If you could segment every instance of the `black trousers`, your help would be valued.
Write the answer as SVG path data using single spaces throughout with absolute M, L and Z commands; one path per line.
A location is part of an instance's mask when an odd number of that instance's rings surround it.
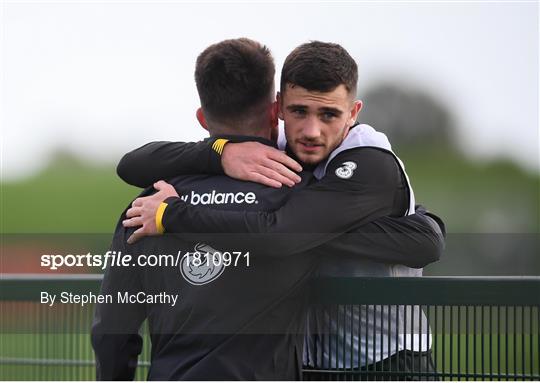
M 379 362 L 357 369 L 315 371 L 308 369 L 304 369 L 303 380 L 354 380 L 404 380 L 408 381 L 423 380 L 439 380 L 437 377 L 430 351 L 424 352 L 415 352 L 408 350 L 403 350 Z

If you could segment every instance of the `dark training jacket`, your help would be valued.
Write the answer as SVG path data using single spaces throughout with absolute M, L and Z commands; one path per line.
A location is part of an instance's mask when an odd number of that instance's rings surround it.
M 275 189 L 218 175 L 186 175 L 170 178 L 181 173 L 202 172 L 203 168 L 220 174 L 219 157 L 211 150 L 215 138 L 193 144 L 171 143 L 151 143 L 126 156 L 117 168 L 121 176 L 142 177 L 135 183 L 148 185 L 164 177 L 174 185 L 181 197 L 168 199 L 162 222 L 166 231 L 184 233 L 145 238 L 134 245 L 127 245 L 126 240 L 133 231 L 121 227 L 122 215 L 116 229 L 111 249 L 124 254 L 170 254 L 179 261 L 174 266 L 148 267 L 108 267 L 102 286 L 102 294 L 137 293 L 179 295 L 175 306 L 161 303 L 127 304 L 97 304 L 91 340 L 96 354 L 98 380 L 133 379 L 142 342 L 138 332 L 143 320 L 148 319 L 152 348 L 151 365 L 148 378 L 156 380 L 291 380 L 300 378 L 309 281 L 315 274 L 322 256 L 331 252 L 420 267 L 439 258 L 443 245 L 441 230 L 433 219 L 424 214 L 399 217 L 407 206 L 403 177 L 392 156 L 372 148 L 349 150 L 339 155 L 330 163 L 326 177 L 316 182 L 309 172 L 302 173 L 302 183 L 292 188 Z M 331 176 L 343 162 L 352 160 L 361 164 L 349 180 Z M 209 257 L 240 253 L 236 264 L 216 266 Z M 186 253 L 203 252 L 203 265 L 197 265 Z M 236 226 L 238 220 L 254 226 L 250 236 Z M 237 141 L 255 140 L 272 146 L 267 140 L 241 136 Z M 258 234 L 261 225 L 273 225 L 274 229 Z M 148 195 L 154 192 L 150 187 L 141 194 Z M 237 217 L 229 219 L 224 213 L 233 213 Z M 305 225 L 299 227 L 300 217 Z

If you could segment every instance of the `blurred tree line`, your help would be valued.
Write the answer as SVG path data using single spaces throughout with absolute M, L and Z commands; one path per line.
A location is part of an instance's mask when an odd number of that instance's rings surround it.
M 445 220 L 449 234 L 445 258 L 435 265 L 428 267 L 428 272 L 455 275 L 498 275 L 527 274 L 540 275 L 540 242 L 539 238 L 540 196 L 540 175 L 526 172 L 510 161 L 502 159 L 488 162 L 474 162 L 457 145 L 457 127 L 452 112 L 438 100 L 421 89 L 407 88 L 394 84 L 380 84 L 367 90 L 362 96 L 365 105 L 358 122 L 366 123 L 387 134 L 395 151 L 404 163 L 413 186 L 417 203 L 422 203 Z

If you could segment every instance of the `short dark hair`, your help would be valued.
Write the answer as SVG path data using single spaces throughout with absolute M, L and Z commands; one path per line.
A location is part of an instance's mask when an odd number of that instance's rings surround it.
M 287 84 L 296 85 L 300 86 L 310 91 L 330 92 L 343 83 L 350 94 L 356 95 L 358 76 L 358 68 L 356 62 L 342 46 L 338 44 L 315 41 L 303 44 L 294 49 L 287 57 L 282 69 L 280 86 L 282 94 L 285 91 Z
M 235 120 L 235 117 L 243 117 L 264 102 L 269 102 L 274 90 L 274 82 L 275 68 L 272 55 L 267 47 L 255 41 L 245 38 L 225 40 L 212 45 L 203 51 L 198 57 L 196 62 L 195 79 L 202 107 L 207 118 L 220 121 L 227 120 Z

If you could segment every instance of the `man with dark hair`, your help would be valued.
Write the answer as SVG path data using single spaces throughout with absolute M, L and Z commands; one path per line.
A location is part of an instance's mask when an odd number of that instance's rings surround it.
M 96 354 L 97 378 L 101 380 L 133 379 L 142 343 L 137 331 L 147 317 L 152 343 L 152 356 L 148 379 L 153 380 L 215 380 L 294 379 L 300 376 L 300 349 L 304 318 L 297 318 L 303 314 L 295 307 L 302 307 L 305 297 L 303 286 L 317 262 L 307 255 L 290 260 L 265 258 L 251 259 L 257 254 L 248 254 L 235 247 L 222 248 L 219 253 L 207 242 L 183 241 L 174 236 L 151 238 L 134 245 L 125 245 L 133 231 L 122 227 L 125 211 L 117 225 L 111 249 L 124 255 L 174 254 L 176 263 L 167 267 L 109 267 L 103 280 L 102 295 L 141 294 L 156 296 L 162 293 L 179 297 L 175 306 L 157 303 L 97 304 L 92 333 L 92 343 Z M 196 77 L 203 107 L 196 112 L 201 124 L 210 132 L 212 143 L 216 148 L 237 130 L 228 125 L 244 124 L 242 131 L 250 137 L 237 136 L 238 141 L 249 140 L 271 145 L 270 137 L 276 121 L 273 84 L 274 68 L 273 60 L 267 48 L 252 40 L 238 39 L 224 41 L 206 48 L 197 61 Z M 219 205 L 223 209 L 261 210 L 273 208 L 288 195 L 288 190 L 269 189 L 261 185 L 253 185 L 246 191 L 243 183 L 224 176 L 193 175 L 172 178 L 170 182 L 180 192 L 200 196 L 233 196 L 233 203 Z M 249 99 L 237 97 L 239 91 L 251 94 Z M 279 276 L 277 271 L 286 267 L 290 272 Z M 150 195 L 155 191 L 149 187 L 141 195 Z M 238 114 L 238 122 L 228 108 Z
M 394 154 L 385 136 L 366 125 L 354 125 L 363 103 L 356 99 L 357 65 L 344 48 L 336 44 L 312 42 L 298 47 L 287 57 L 282 71 L 281 92 L 278 98 L 279 116 L 284 120 L 286 140 L 281 136 L 278 145 L 300 161 L 305 169 L 311 170 L 319 181 L 293 194 L 282 208 L 271 212 L 227 212 L 196 208 L 186 195 L 181 198 L 163 182 L 159 183 L 160 192 L 153 197 L 137 200 L 129 211 L 125 226 L 141 226 L 134 237 L 156 233 L 155 224 L 167 232 L 252 233 L 268 233 L 273 234 L 298 233 L 285 243 L 272 236 L 263 237 L 254 246 L 259 251 L 286 255 L 298 253 L 336 238 L 333 242 L 317 248 L 327 250 L 318 274 L 326 276 L 421 276 L 421 267 L 428 263 L 411 259 L 411 248 L 401 247 L 401 258 L 390 258 L 392 250 L 363 254 L 358 249 L 359 233 L 366 233 L 365 223 L 374 222 L 368 230 L 374 245 L 379 241 L 389 244 L 405 243 L 418 232 L 410 227 L 381 227 L 376 223 L 386 219 L 411 215 L 407 218 L 395 218 L 393 222 L 412 222 L 424 216 L 415 215 L 414 195 L 402 163 Z M 378 330 L 369 318 L 382 318 L 384 313 L 370 307 L 351 314 L 373 337 L 361 339 L 347 330 L 333 347 L 320 328 L 339 328 L 325 313 L 312 313 L 310 318 L 312 327 L 321 336 L 308 339 L 306 362 L 311 367 L 332 367 L 325 363 L 336 350 L 330 347 L 354 349 L 352 357 L 339 363 L 338 368 L 356 368 L 375 363 L 397 354 L 408 356 L 409 351 L 426 351 L 429 345 L 420 345 L 421 334 L 415 333 L 415 339 L 397 333 L 404 316 L 412 315 L 401 308 L 386 313 L 384 324 L 392 323 L 392 327 L 384 325 Z M 185 150 L 199 144 L 151 144 L 127 155 L 119 166 L 119 174 L 136 184 L 153 177 L 153 181 L 187 171 L 186 164 L 193 163 L 193 153 Z M 227 174 L 233 174 L 246 180 L 255 180 L 252 161 L 260 166 L 257 175 L 262 177 L 265 183 L 276 174 L 279 182 L 290 174 L 268 159 L 278 155 L 269 148 L 247 143 L 237 144 L 231 140 L 218 151 Z M 151 166 L 141 175 L 124 172 L 139 161 L 152 162 Z M 429 368 L 429 355 L 423 352 L 425 368 Z M 160 147 L 168 147 L 167 153 L 154 153 Z M 211 153 L 210 147 L 200 147 L 200 152 Z M 433 243 L 443 244 L 440 236 Z
M 347 246 L 347 240 L 327 242 L 338 234 L 309 235 L 309 243 L 302 243 L 298 250 L 312 249 L 318 243 L 329 242 L 324 246 L 288 257 L 291 251 L 281 253 L 254 246 L 247 235 L 225 237 L 205 234 L 180 239 L 170 234 L 145 239 L 134 244 L 125 244 L 134 231 L 121 226 L 127 215 L 124 211 L 116 230 L 111 248 L 124 254 L 178 254 L 180 262 L 172 267 L 109 267 L 103 281 L 102 294 L 143 292 L 149 295 L 178 294 L 178 304 L 172 307 L 154 302 L 143 304 L 97 304 L 91 342 L 96 352 L 97 378 L 106 379 L 132 379 L 141 345 L 138 330 L 144 319 L 148 317 L 152 346 L 152 358 L 148 379 L 265 380 L 292 379 L 300 378 L 306 310 L 306 284 L 316 270 L 320 257 L 330 249 L 378 258 L 382 254 L 395 260 L 400 258 L 403 245 L 410 251 L 412 263 L 424 263 L 439 256 L 440 239 L 427 217 L 421 216 L 411 219 L 382 217 L 371 227 L 359 229 L 354 237 L 355 247 Z M 256 142 L 272 148 L 271 133 L 276 127 L 276 105 L 273 101 L 273 83 L 261 82 L 259 69 L 252 69 L 253 62 L 262 59 L 267 65 L 266 73 L 269 77 L 273 70 L 272 58 L 259 43 L 245 39 L 223 41 L 208 48 L 197 62 L 197 83 L 203 107 L 196 112 L 200 122 L 210 133 L 210 139 L 190 146 L 191 165 L 201 174 L 173 177 L 169 181 L 188 203 L 210 205 L 217 211 L 271 211 L 284 204 L 294 190 L 287 188 L 275 189 L 252 183 L 237 181 L 222 175 L 204 175 L 196 167 L 219 167 L 219 156 L 227 140 Z M 405 231 L 414 231 L 421 237 L 408 237 L 399 243 L 374 243 L 368 233 L 378 227 L 390 230 L 396 226 Z M 164 158 L 173 153 L 173 146 L 153 144 L 153 155 Z M 238 88 L 253 95 L 249 102 L 234 105 Z M 303 171 L 301 188 L 311 182 L 312 174 Z M 242 132 L 250 136 L 236 135 L 236 124 L 245 123 Z M 220 79 L 223 83 L 212 91 L 211 79 Z M 168 208 L 162 208 L 154 215 L 166 217 Z M 155 191 L 151 187 L 143 192 L 142 197 L 150 196 Z M 166 219 L 155 222 L 157 230 L 163 224 L 168 228 Z M 238 121 L 228 110 L 236 107 Z
M 288 84 L 293 84 L 300 85 L 306 89 L 315 90 L 322 92 L 328 92 L 332 91 L 339 85 L 344 85 L 348 93 L 355 95 L 358 79 L 358 71 L 357 64 L 343 47 L 338 44 L 315 41 L 301 45 L 293 50 L 287 57 L 282 69 L 280 86 L 283 91 Z
M 274 102 L 274 81 L 275 69 L 269 49 L 264 46 L 258 46 L 252 40 L 241 38 L 229 43 L 223 42 L 210 47 L 198 56 L 196 63 L 195 78 L 197 89 L 201 103 L 201 107 L 197 112 L 197 117 L 214 127 L 213 135 L 222 134 L 223 129 L 227 133 L 233 131 L 239 135 L 245 135 L 268 136 L 268 122 L 262 124 L 260 120 L 271 121 L 267 113 L 273 113 L 273 109 L 268 108 L 269 103 Z M 245 61 L 240 61 L 237 57 L 245 57 Z M 231 82 L 230 76 L 235 78 Z

